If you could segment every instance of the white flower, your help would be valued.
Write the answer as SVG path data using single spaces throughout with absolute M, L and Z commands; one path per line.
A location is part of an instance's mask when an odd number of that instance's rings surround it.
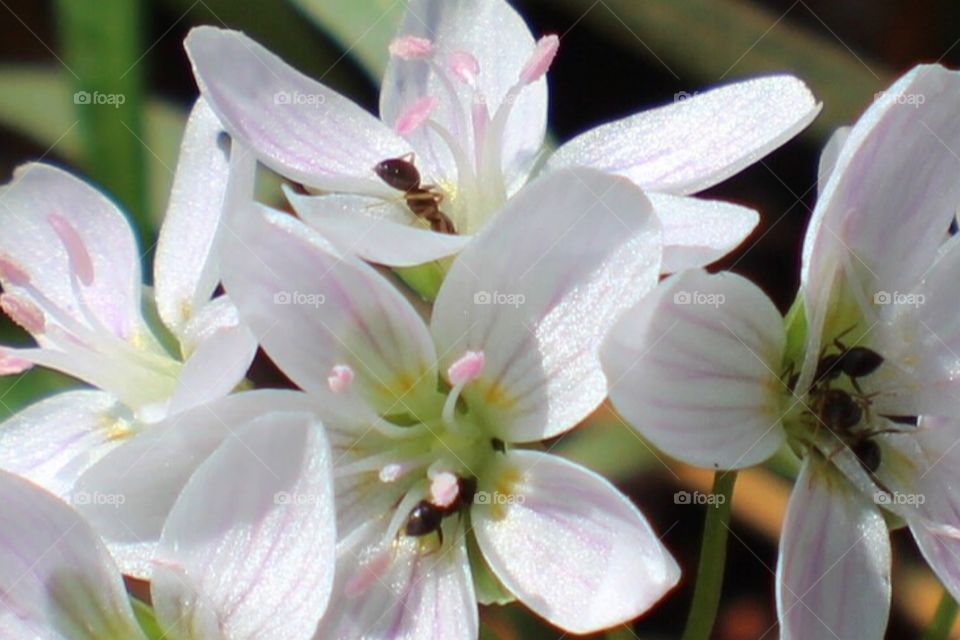
M 915 99 L 881 100 L 872 105 L 851 130 L 839 132 L 828 145 L 821 161 L 821 194 L 804 244 L 800 317 L 793 315 L 787 332 L 779 312 L 758 288 L 739 276 L 691 271 L 672 277 L 626 316 L 605 347 L 605 368 L 612 381 L 611 397 L 620 412 L 665 452 L 690 463 L 715 468 L 737 468 L 760 463 L 786 442 L 805 459 L 788 507 L 778 569 L 777 597 L 783 638 L 879 639 L 884 636 L 890 600 L 890 543 L 881 507 L 904 517 L 927 561 L 955 597 L 960 596 L 960 423 L 960 322 L 955 286 L 960 273 L 960 238 L 947 236 L 960 198 L 960 119 L 960 75 L 935 65 L 916 67 L 885 93 Z
M 166 636 L 189 640 L 310 640 L 328 602 L 334 578 L 335 536 L 330 449 L 322 430 L 311 413 L 264 413 L 247 423 L 233 425 L 236 432 L 220 444 L 189 479 L 163 523 L 162 536 L 154 557 L 151 593 L 156 619 Z M 122 638 L 126 640 L 147 638 L 137 623 L 117 565 L 89 523 L 57 498 L 20 477 L 0 471 L 0 593 L 4 594 L 0 615 L 0 636 L 7 638 Z M 276 500 L 277 495 L 311 496 L 313 500 Z M 125 498 L 120 493 L 102 497 Z
M 481 560 L 509 592 L 552 623 L 576 633 L 594 631 L 632 619 L 649 608 L 678 581 L 679 569 L 640 512 L 608 482 L 586 469 L 545 452 L 516 447 L 562 435 L 602 403 L 607 391 L 596 350 L 618 314 L 654 286 L 660 269 L 660 228 L 648 199 L 626 179 L 582 168 L 556 170 L 519 193 L 455 260 L 437 298 L 429 329 L 407 300 L 367 264 L 339 250 L 297 219 L 261 207 L 239 212 L 229 222 L 231 243 L 224 253 L 223 285 L 271 358 L 317 402 L 334 450 L 339 539 L 337 585 L 317 637 L 477 638 L 477 598 L 466 542 L 475 537 Z
M 185 42 L 201 91 L 232 136 L 252 148 L 263 164 L 320 196 L 286 192 L 297 213 L 339 247 L 372 262 L 393 266 L 413 266 L 457 253 L 526 182 L 542 163 L 547 112 L 546 73 L 558 49 L 559 39 L 552 34 L 535 41 L 521 17 L 504 0 L 412 0 L 396 40 L 389 46 L 392 56 L 382 81 L 379 120 L 334 91 L 302 75 L 243 34 L 204 26 L 193 30 Z M 791 138 L 813 119 L 820 109 L 804 84 L 791 76 L 776 76 L 741 82 L 595 128 L 562 145 L 546 162 L 546 171 L 574 165 L 591 167 L 629 178 L 647 191 L 664 228 L 665 271 L 711 263 L 739 244 L 758 223 L 755 211 L 731 204 L 688 197 L 731 176 Z M 450 234 L 447 221 L 418 219 L 404 201 L 404 191 L 417 182 L 394 189 L 374 170 L 382 161 L 399 158 L 413 163 L 420 174 L 419 206 L 431 207 L 432 193 L 440 197 L 439 208 L 459 235 Z
M 82 181 L 51 165 L 29 164 L 18 169 L 11 183 L 0 188 L 0 282 L 3 286 L 0 307 L 35 337 L 37 347 L 20 349 L 0 347 L 0 374 L 16 374 L 35 364 L 62 371 L 95 387 L 55 395 L 24 410 L 0 426 L 0 468 L 25 476 L 60 496 L 67 495 L 82 472 L 114 446 L 143 432 L 147 425 L 229 393 L 243 378 L 257 348 L 251 332 L 239 323 L 235 309 L 225 296 L 210 299 L 219 280 L 216 244 L 229 173 L 227 156 L 217 143 L 222 130 L 217 119 L 200 99 L 189 119 L 168 210 L 157 250 L 154 291 L 141 285 L 140 253 L 127 220 L 109 199 Z

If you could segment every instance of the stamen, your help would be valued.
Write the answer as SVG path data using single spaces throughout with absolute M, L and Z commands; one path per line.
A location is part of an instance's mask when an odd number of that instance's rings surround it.
M 415 36 L 403 36 L 392 41 L 389 46 L 389 51 L 391 55 L 405 60 L 411 60 L 424 59 L 432 55 L 433 51 L 433 43 L 428 39 Z
M 451 55 L 448 63 L 451 73 L 466 85 L 474 87 L 478 76 L 480 72 L 480 65 L 476 58 L 470 53 L 466 51 L 456 51 Z
M 402 136 L 406 136 L 412 133 L 422 126 L 436 107 L 438 103 L 438 99 L 434 96 L 425 96 L 409 107 L 398 119 L 394 127 L 397 134 Z
M 474 380 L 482 373 L 485 363 L 485 354 L 481 351 L 467 351 L 464 355 L 450 366 L 447 372 L 448 381 L 454 386 L 462 386 Z
M 0 256 L 0 280 L 8 282 L 15 286 L 25 286 L 30 282 L 30 278 L 27 272 L 20 267 L 15 261 L 5 256 Z
M 381 468 L 378 477 L 381 482 L 387 484 L 392 483 L 399 479 L 404 474 L 404 466 L 397 463 L 390 463 Z
M 353 370 L 349 365 L 339 364 L 333 367 L 330 374 L 327 379 L 329 387 L 333 393 L 338 394 L 346 393 L 352 385 L 355 375 Z
M 57 214 L 50 214 L 47 219 L 49 223 L 59 237 L 67 252 L 72 270 L 85 286 L 90 286 L 94 279 L 94 269 L 92 260 L 83 240 L 71 223 Z
M 519 79 L 522 84 L 527 85 L 537 81 L 548 71 L 557 53 L 559 46 L 559 40 L 558 36 L 552 34 L 540 38 L 533 53 L 524 66 L 520 73 Z
M 453 387 L 448 395 L 442 411 L 442 418 L 446 426 L 452 430 L 457 430 L 455 418 L 456 404 L 465 385 L 475 380 L 482 373 L 485 363 L 485 354 L 481 351 L 468 351 L 449 367 L 447 373 L 448 380 Z
M 0 298 L 0 307 L 14 322 L 33 335 L 39 335 L 44 333 L 46 322 L 42 310 L 29 300 L 10 294 L 2 294 Z
M 459 494 L 459 484 L 457 476 L 448 471 L 445 471 L 432 476 L 430 488 L 431 503 L 442 508 L 447 508 L 454 504 Z
M 12 353 L 5 350 L 0 350 L 0 376 L 14 375 L 19 374 L 33 367 L 33 363 Z

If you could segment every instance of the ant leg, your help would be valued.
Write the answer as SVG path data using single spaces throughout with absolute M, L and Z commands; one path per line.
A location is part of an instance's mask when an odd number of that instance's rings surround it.
M 438 207 L 443 203 L 445 198 L 445 194 L 441 191 L 439 191 L 437 186 L 432 184 L 426 185 L 421 185 L 421 189 L 428 193 L 431 199 L 436 203 Z

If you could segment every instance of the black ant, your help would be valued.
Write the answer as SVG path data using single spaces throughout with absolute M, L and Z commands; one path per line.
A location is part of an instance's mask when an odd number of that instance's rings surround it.
M 859 346 L 847 347 L 839 340 L 849 329 L 835 339 L 833 343 L 840 353 L 821 354 L 814 376 L 812 391 L 817 399 L 817 416 L 855 455 L 863 469 L 872 474 L 879 468 L 882 456 L 880 445 L 872 438 L 883 433 L 898 433 L 899 429 L 886 429 L 870 431 L 854 431 L 868 410 L 871 396 L 865 395 L 857 380 L 875 372 L 884 362 L 883 356 L 871 349 Z M 844 390 L 830 387 L 830 382 L 838 378 L 841 374 L 846 375 L 858 397 Z M 896 423 L 916 425 L 916 417 L 908 416 L 883 416 Z
M 441 547 L 443 543 L 442 521 L 447 517 L 463 510 L 473 502 L 477 487 L 477 481 L 475 477 L 465 478 L 459 477 L 458 482 L 458 493 L 454 502 L 445 507 L 438 506 L 427 500 L 421 500 L 410 511 L 404 530 L 405 534 L 412 537 L 422 537 L 437 532 Z
M 436 191 L 434 185 L 422 185 L 420 172 L 413 163 L 414 154 L 410 153 L 400 157 L 383 160 L 372 169 L 386 184 L 393 188 L 404 192 L 403 198 L 411 212 L 429 222 L 434 231 L 450 234 L 457 233 L 451 219 L 439 209 L 444 197 L 443 194 Z

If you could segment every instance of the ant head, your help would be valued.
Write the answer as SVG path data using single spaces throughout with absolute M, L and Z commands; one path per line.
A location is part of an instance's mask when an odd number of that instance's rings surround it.
M 387 159 L 378 163 L 373 169 L 377 176 L 392 188 L 406 192 L 420 188 L 421 178 L 419 171 L 413 163 L 407 156 L 397 158 Z

